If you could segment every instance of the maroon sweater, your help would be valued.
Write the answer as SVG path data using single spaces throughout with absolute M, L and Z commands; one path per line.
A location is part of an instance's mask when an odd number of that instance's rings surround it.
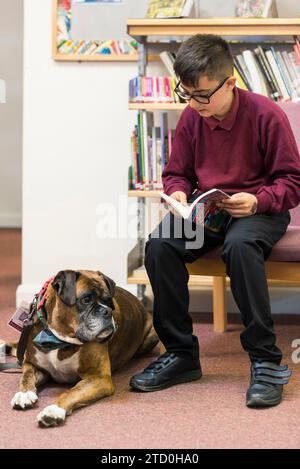
M 188 198 L 196 188 L 203 192 L 215 187 L 221 189 L 230 194 L 246 192 L 256 195 L 258 202 L 257 213 L 285 211 L 300 204 L 300 157 L 292 131 L 286 115 L 278 105 L 261 95 L 234 87 L 234 101 L 230 111 L 223 120 L 219 122 L 215 117 L 204 118 L 189 106 L 183 111 L 176 128 L 173 147 L 169 162 L 165 168 L 162 176 L 164 191 L 169 195 L 175 191 L 184 191 Z

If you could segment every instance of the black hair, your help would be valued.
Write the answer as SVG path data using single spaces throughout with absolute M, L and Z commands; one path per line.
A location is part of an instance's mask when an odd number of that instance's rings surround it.
M 210 34 L 198 34 L 189 38 L 182 43 L 178 51 L 174 65 L 174 71 L 183 84 L 194 87 L 198 86 L 199 77 L 206 76 L 210 79 L 215 79 L 219 81 L 223 80 L 227 76 L 233 75 L 233 58 L 230 46 L 222 37 Z

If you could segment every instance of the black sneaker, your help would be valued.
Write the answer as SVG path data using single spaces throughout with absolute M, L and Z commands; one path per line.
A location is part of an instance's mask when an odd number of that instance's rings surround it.
M 288 383 L 290 377 L 292 372 L 288 370 L 288 365 L 280 365 L 270 362 L 252 362 L 251 369 L 251 382 L 246 397 L 246 405 L 249 407 L 264 407 L 277 405 L 282 401 L 283 385 Z
M 133 376 L 130 381 L 130 386 L 135 389 L 143 391 L 154 391 L 161 390 L 176 384 L 197 380 L 201 378 L 202 372 L 199 359 L 190 359 L 186 357 L 179 356 L 173 353 L 166 352 L 142 371 Z

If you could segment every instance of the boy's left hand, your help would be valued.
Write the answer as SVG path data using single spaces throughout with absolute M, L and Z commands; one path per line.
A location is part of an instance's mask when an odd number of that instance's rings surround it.
M 255 214 L 257 209 L 257 198 L 253 194 L 242 192 L 232 195 L 230 199 L 224 199 L 219 203 L 216 204 L 218 208 L 226 210 L 231 216 L 236 218 L 250 216 Z

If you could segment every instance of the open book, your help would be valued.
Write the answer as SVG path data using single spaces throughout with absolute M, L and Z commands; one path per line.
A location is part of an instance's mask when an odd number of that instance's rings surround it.
M 184 205 L 173 198 L 169 196 L 163 192 L 160 192 L 160 196 L 184 219 L 191 219 L 191 221 L 197 221 L 197 223 L 202 223 L 209 214 L 216 214 L 221 211 L 216 207 L 216 203 L 226 198 L 230 198 L 230 196 L 221 190 L 216 188 L 214 188 L 204 193 L 201 193 L 191 204 Z M 204 208 L 202 216 L 199 219 L 198 213 L 201 206 L 197 204 L 204 204 Z

